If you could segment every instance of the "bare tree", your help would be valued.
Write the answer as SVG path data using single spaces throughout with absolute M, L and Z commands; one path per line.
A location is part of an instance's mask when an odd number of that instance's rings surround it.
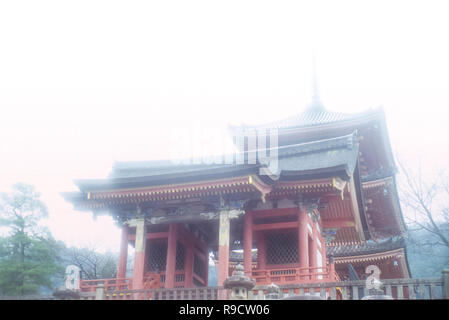
M 115 254 L 111 253 L 103 253 L 99 252 L 93 247 L 92 246 L 85 248 L 78 248 L 74 247 L 68 248 L 66 258 L 68 264 L 72 264 L 78 266 L 80 269 L 82 278 L 86 280 L 97 279 L 113 278 L 116 276 L 117 258 Z
M 416 230 L 425 230 L 434 236 L 424 245 L 440 245 L 449 248 L 449 176 L 441 172 L 437 177 L 430 179 L 424 179 L 420 166 L 415 173 L 410 169 L 405 167 L 399 160 L 398 162 L 405 179 L 401 186 L 401 201 L 407 210 L 407 214 L 405 218 L 409 225 Z

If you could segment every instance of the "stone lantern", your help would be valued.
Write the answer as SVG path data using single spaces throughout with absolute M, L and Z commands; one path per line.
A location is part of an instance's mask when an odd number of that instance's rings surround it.
M 250 278 L 244 274 L 244 270 L 243 266 L 239 263 L 236 267 L 233 275 L 229 277 L 224 281 L 223 285 L 225 289 L 231 289 L 230 300 L 248 300 L 248 291 L 252 289 L 255 285 L 255 280 Z
M 281 291 L 279 287 L 276 284 L 272 283 L 271 284 L 267 286 L 265 298 L 267 300 L 273 300 L 280 299 L 280 295 Z

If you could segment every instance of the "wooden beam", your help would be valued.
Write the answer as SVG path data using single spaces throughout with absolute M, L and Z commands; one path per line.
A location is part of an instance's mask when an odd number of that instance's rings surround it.
M 200 212 L 202 213 L 189 214 L 169 216 L 152 217 L 147 220 L 149 220 L 149 224 L 160 224 L 179 223 L 199 221 L 218 220 L 219 218 L 219 213 L 215 212 Z
M 253 225 L 253 230 L 256 231 L 266 230 L 281 229 L 293 228 L 297 228 L 299 224 L 299 222 L 295 221 L 291 222 L 283 222 L 277 223 L 263 224 Z
M 153 239 L 164 238 L 168 238 L 169 236 L 169 232 L 156 232 L 154 233 L 147 233 L 146 235 L 146 239 Z
M 151 239 L 164 238 L 168 238 L 168 232 L 157 232 L 153 233 L 147 233 L 146 235 L 146 239 Z M 129 235 L 128 236 L 128 240 L 131 241 L 135 241 L 136 236 L 135 234 L 131 234 Z
M 322 221 L 322 225 L 323 229 L 332 228 L 340 228 L 351 227 L 355 227 L 356 225 L 355 221 L 352 219 L 335 219 L 331 220 L 324 220 Z
M 263 210 L 255 210 L 251 211 L 251 215 L 252 214 L 254 218 L 258 218 L 273 217 L 291 215 L 296 214 L 300 211 L 297 207 L 294 207 L 290 208 L 278 208 Z

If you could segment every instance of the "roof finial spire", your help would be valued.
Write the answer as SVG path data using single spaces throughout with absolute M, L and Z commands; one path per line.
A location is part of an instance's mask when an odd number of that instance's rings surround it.
M 308 107 L 308 109 L 324 109 L 324 106 L 321 101 L 319 93 L 316 65 L 316 55 L 315 51 L 313 51 L 312 70 L 312 100 Z

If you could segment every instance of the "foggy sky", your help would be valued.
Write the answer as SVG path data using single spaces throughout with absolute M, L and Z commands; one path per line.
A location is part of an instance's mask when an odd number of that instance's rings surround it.
M 221 152 L 221 147 L 200 132 L 226 133 L 227 124 L 253 124 L 269 122 L 300 113 L 311 99 L 312 52 L 316 52 L 318 79 L 322 101 L 328 110 L 343 112 L 360 112 L 372 107 L 383 106 L 394 153 L 411 166 L 421 163 L 429 177 L 433 172 L 448 167 L 449 72 L 447 31 L 449 26 L 445 1 L 312 1 L 300 4 L 295 1 L 163 1 L 155 3 L 144 1 L 15 1 L 0 3 L 0 191 L 8 191 L 11 184 L 21 181 L 33 184 L 41 191 L 51 214 L 47 223 L 55 237 L 71 245 L 93 244 L 106 249 L 119 250 L 119 232 L 110 219 L 100 218 L 95 222 L 89 213 L 76 211 L 60 197 L 59 192 L 77 190 L 72 180 L 79 178 L 105 178 L 115 160 L 145 160 L 169 158 L 173 150 L 172 132 L 176 128 L 183 128 L 188 136 L 201 138 L 207 152 Z

